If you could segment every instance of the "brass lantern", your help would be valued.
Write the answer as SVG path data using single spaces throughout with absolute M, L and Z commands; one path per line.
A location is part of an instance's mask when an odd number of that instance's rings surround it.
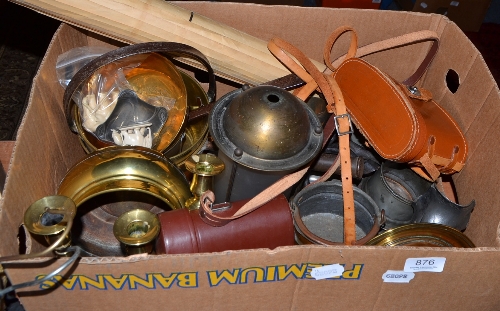
M 309 106 L 289 92 L 274 86 L 259 86 L 253 87 L 245 86 L 221 97 L 216 103 L 209 116 L 209 125 L 210 133 L 219 150 L 218 156 L 222 159 L 226 168 L 223 172 L 215 177 L 214 192 L 216 196 L 216 202 L 244 200 L 254 196 L 271 184 L 286 174 L 295 171 L 308 163 L 320 152 L 323 138 L 323 132 L 321 123 L 316 115 Z

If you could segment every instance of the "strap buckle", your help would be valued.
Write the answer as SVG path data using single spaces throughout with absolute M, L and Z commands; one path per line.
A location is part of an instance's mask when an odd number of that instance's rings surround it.
M 339 136 L 341 136 L 349 134 L 353 134 L 353 128 L 350 115 L 347 113 L 343 114 L 334 116 L 335 128 Z M 339 126 L 338 119 L 340 118 L 347 118 L 347 119 L 349 123 L 349 130 L 344 132 L 342 132 L 339 130 Z

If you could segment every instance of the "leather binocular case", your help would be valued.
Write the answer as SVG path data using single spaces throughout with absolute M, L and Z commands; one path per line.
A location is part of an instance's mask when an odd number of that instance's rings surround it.
M 220 227 L 211 226 L 203 221 L 199 210 L 179 209 L 158 214 L 161 228 L 156 243 L 156 254 L 170 254 L 216 252 L 231 250 L 266 248 L 273 249 L 277 247 L 294 245 L 294 227 L 288 201 L 283 194 L 281 194 L 255 210 Z M 220 217 L 233 216 L 248 200 L 236 201 L 238 202 L 214 204 L 211 210 Z
M 466 162 L 467 152 L 467 144 L 463 134 L 455 120 L 432 97 L 430 91 L 412 86 L 407 86 L 397 82 L 373 66 L 360 59 L 350 58 L 343 63 L 337 70 L 334 75 L 346 99 L 346 105 L 355 124 L 367 139 L 372 147 L 385 159 L 401 163 L 409 163 L 414 171 L 426 179 L 435 181 L 441 173 L 450 174 L 460 171 Z M 365 85 L 372 85 L 369 89 Z

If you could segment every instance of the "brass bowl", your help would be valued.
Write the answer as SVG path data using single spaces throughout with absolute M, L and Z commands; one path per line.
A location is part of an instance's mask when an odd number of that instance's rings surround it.
M 474 248 L 475 246 L 473 242 L 465 235 L 461 232 L 451 227 L 439 224 L 423 223 L 416 223 L 401 226 L 388 230 L 381 234 L 376 236 L 366 243 L 365 245 L 387 246 L 409 246 L 432 247 L 447 247 L 470 248 Z
M 114 146 L 100 149 L 88 155 L 69 170 L 61 182 L 58 189 L 58 195 L 63 195 L 72 199 L 77 207 L 86 201 L 101 194 L 120 191 L 134 191 L 144 193 L 160 199 L 173 209 L 183 208 L 185 201 L 191 197 L 191 193 L 189 189 L 189 184 L 183 173 L 160 153 L 151 149 L 137 146 Z
M 208 135 L 208 115 L 194 121 L 188 122 L 186 126 L 181 129 L 185 130 L 175 137 L 163 152 L 173 163 L 179 166 L 183 164 L 186 159 L 191 155 L 197 153 L 201 148 Z M 183 72 L 179 71 L 185 85 L 187 94 L 187 104 L 189 110 L 197 109 L 201 106 L 207 105 L 209 101 L 206 93 L 201 86 L 195 79 Z M 81 121 L 78 105 L 73 105 L 73 120 L 83 148 L 88 154 L 102 148 L 107 147 L 112 145 L 103 142 L 83 128 Z

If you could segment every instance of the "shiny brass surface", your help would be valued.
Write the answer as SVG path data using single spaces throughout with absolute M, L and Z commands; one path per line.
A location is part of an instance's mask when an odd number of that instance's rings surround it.
M 208 135 L 208 117 L 203 117 L 194 121 L 188 122 L 182 126 L 183 132 L 176 136 L 169 145 L 164 148 L 161 152 L 177 165 L 182 165 L 186 158 L 195 153 L 201 148 Z M 203 105 L 208 105 L 208 99 L 206 93 L 201 86 L 195 79 L 179 70 L 179 72 L 186 87 L 187 103 L 187 109 L 192 110 L 196 109 Z M 89 153 L 111 145 L 98 139 L 82 127 L 78 106 L 74 104 L 73 115 L 74 125 L 82 143 L 84 150 Z M 180 148 L 171 148 L 171 145 L 175 145 L 179 140 Z
M 173 209 L 182 208 L 186 200 L 192 196 L 189 188 L 189 184 L 183 173 L 160 153 L 148 148 L 123 146 L 114 146 L 101 149 L 89 154 L 69 170 L 59 185 L 58 194 L 66 196 L 72 199 L 77 207 L 86 201 L 101 194 L 120 191 L 134 191 L 144 193 L 160 199 Z
M 216 156 L 208 153 L 206 154 L 196 154 L 187 159 L 185 163 L 185 167 L 189 172 L 193 173 L 193 178 L 190 187 L 193 196 L 185 202 L 185 207 L 191 210 L 200 208 L 200 196 L 208 190 L 213 190 L 213 177 L 224 170 L 224 162 Z
M 320 152 L 323 139 L 323 129 L 320 121 L 312 109 L 292 94 L 282 89 L 271 86 L 258 86 L 254 87 L 244 86 L 220 97 L 210 112 L 208 120 L 211 137 L 221 153 L 231 160 L 246 167 L 259 171 L 274 172 L 285 172 L 294 170 L 308 163 Z M 228 168 L 228 162 L 219 154 Z
M 139 97 L 143 100 L 158 107 L 160 104 L 155 102 L 155 98 L 160 98 L 162 97 L 172 99 L 172 104 L 167 107 L 168 111 L 168 117 L 163 127 L 153 140 L 153 149 L 160 151 L 165 150 L 174 140 L 180 134 L 187 116 L 187 94 L 183 79 L 176 67 L 165 57 L 155 53 L 151 53 L 139 66 L 128 70 L 124 70 L 125 77 Z
M 310 127 L 304 125 L 310 124 L 308 114 L 298 98 L 289 93 L 270 86 L 260 86 L 246 90 L 234 98 L 224 114 L 223 124 L 228 138 L 243 151 L 253 156 L 266 159 L 279 159 L 293 156 L 301 150 L 308 144 Z
M 471 248 L 475 247 L 474 243 L 465 235 L 461 232 L 453 228 L 444 225 L 425 223 L 415 223 L 394 228 L 376 236 L 366 243 L 366 245 L 389 246 L 412 246 L 435 247 L 448 247 Z
M 202 147 L 208 136 L 208 116 L 205 116 L 193 121 L 188 121 L 184 129 L 183 135 L 178 135 L 177 140 L 182 140 L 180 148 L 174 153 L 168 149 L 163 153 L 173 162 L 180 167 L 189 156 L 198 152 Z M 206 93 L 198 82 L 190 76 L 180 71 L 182 77 L 186 88 L 187 96 L 187 104 L 190 111 L 209 104 L 209 101 Z M 172 144 L 176 144 L 175 140 Z
M 125 213 L 116 219 L 113 228 L 113 232 L 116 238 L 124 245 L 127 255 L 130 255 L 144 253 L 152 253 L 154 242 L 160 231 L 160 225 L 158 217 L 155 214 L 145 210 L 137 209 Z
M 76 207 L 73 201 L 69 198 L 65 196 L 48 196 L 38 200 L 29 206 L 24 215 L 24 224 L 29 232 L 33 234 L 39 235 L 44 237 L 49 245 L 54 243 L 57 241 L 65 234 L 65 237 L 56 248 L 57 249 L 65 248 L 71 245 L 71 237 L 69 232 L 65 233 L 70 220 L 76 213 Z M 56 213 L 60 210 L 61 214 Z

